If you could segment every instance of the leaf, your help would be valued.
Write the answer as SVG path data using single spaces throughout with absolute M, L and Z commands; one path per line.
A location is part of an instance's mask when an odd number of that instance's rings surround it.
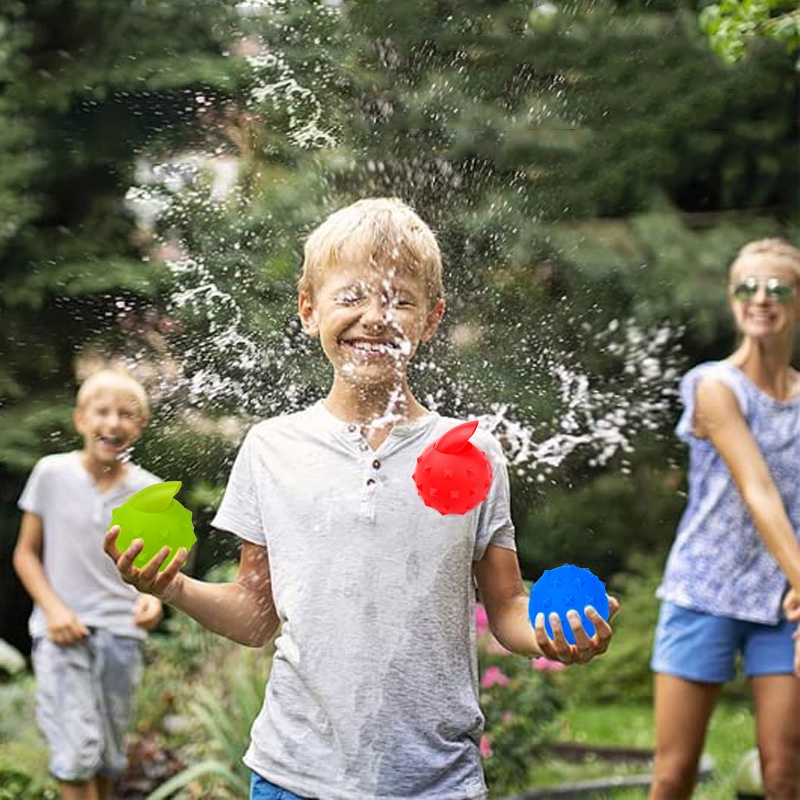
M 238 776 L 226 765 L 214 759 L 209 759 L 186 769 L 169 780 L 155 791 L 146 796 L 146 800 L 166 800 L 178 791 L 184 788 L 197 778 L 208 775 L 214 775 L 220 777 L 233 787 L 244 794 L 248 791 L 247 781 Z
M 469 443 L 469 439 L 474 433 L 478 425 L 478 420 L 473 420 L 456 426 L 439 438 L 435 445 L 435 449 L 442 453 L 454 455 L 459 453 L 464 450 Z
M 141 490 L 133 495 L 128 502 L 132 508 L 145 513 L 156 513 L 164 511 L 169 507 L 182 484 L 179 480 L 159 483 Z

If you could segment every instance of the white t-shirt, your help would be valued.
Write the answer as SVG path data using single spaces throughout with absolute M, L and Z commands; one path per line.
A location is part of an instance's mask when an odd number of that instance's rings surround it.
M 158 477 L 131 463 L 122 480 L 105 492 L 99 492 L 90 474 L 83 465 L 78 451 L 44 457 L 35 465 L 18 502 L 19 509 L 38 515 L 43 523 L 43 565 L 46 578 L 57 595 L 84 625 L 108 630 L 116 635 L 145 638 L 146 632 L 134 624 L 133 615 L 138 592 L 121 579 L 112 561 L 103 551 L 103 536 L 110 526 L 112 510 L 126 502 L 135 492 L 161 481 Z M 38 637 L 47 635 L 47 622 L 43 611 L 36 603 L 28 624 L 31 637 Z
M 442 515 L 422 503 L 412 478 L 417 458 L 427 446 L 459 422 L 431 413 L 415 423 L 396 427 L 375 452 L 357 430 L 333 416 L 321 402 L 301 412 L 268 420 L 250 429 L 237 456 L 221 506 L 212 524 L 268 549 L 274 599 L 282 624 L 263 707 L 253 726 L 245 763 L 265 778 L 300 795 L 335 800 L 410 798 L 484 798 L 486 793 L 478 745 L 484 722 L 478 700 L 473 565 L 491 544 L 514 550 L 507 472 L 500 445 L 487 431 L 478 429 L 471 441 L 492 460 L 493 478 L 487 499 L 465 515 Z

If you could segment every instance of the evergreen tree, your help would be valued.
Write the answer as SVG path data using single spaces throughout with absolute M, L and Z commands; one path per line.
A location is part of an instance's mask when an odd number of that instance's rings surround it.
M 212 0 L 174 0 L 143 3 L 111 0 L 8 0 L 0 5 L 0 262 L 2 266 L 0 305 L 0 499 L 2 583 L 6 587 L 11 579 L 10 557 L 20 517 L 15 507 L 25 474 L 41 455 L 78 443 L 69 422 L 74 393 L 74 361 L 77 353 L 95 341 L 105 348 L 121 348 L 127 336 L 118 323 L 124 309 L 145 309 L 160 289 L 166 274 L 161 263 L 143 261 L 134 218 L 125 205 L 125 195 L 133 182 L 137 159 L 145 149 L 157 151 L 208 138 L 197 117 L 206 99 L 233 92 L 236 72 L 225 52 L 232 46 L 233 6 Z M 10 639 L 20 641 L 24 624 L 24 596 L 18 592 L 4 607 L 3 627 L 14 625 Z
M 234 202 L 207 208 L 202 191 L 173 197 L 162 228 L 185 252 L 176 263 L 185 326 L 179 350 L 186 354 L 197 402 L 212 410 L 242 411 L 255 416 L 304 405 L 325 390 L 328 366 L 297 330 L 293 282 L 301 260 L 300 244 L 308 229 L 337 207 L 365 195 L 400 195 L 434 226 L 444 250 L 451 309 L 440 333 L 412 376 L 425 401 L 453 413 L 485 412 L 495 404 L 510 404 L 540 439 L 553 435 L 562 424 L 594 429 L 613 418 L 615 401 L 629 404 L 628 425 L 642 424 L 633 395 L 647 395 L 673 377 L 637 375 L 652 343 L 624 324 L 631 313 L 645 322 L 701 323 L 686 341 L 698 353 L 711 351 L 728 337 L 724 308 L 717 296 L 727 260 L 747 237 L 785 230 L 792 214 L 797 170 L 792 131 L 791 69 L 778 48 L 765 48 L 734 70 L 717 63 L 687 16 L 668 7 L 566 5 L 554 14 L 521 2 L 418 2 L 352 2 L 333 7 L 317 2 L 270 3 L 252 22 L 251 38 L 262 70 L 241 126 L 265 146 L 247 151 L 249 181 Z M 516 473 L 521 519 L 530 505 L 603 475 L 597 466 L 580 460 L 562 469 L 554 489 L 548 477 L 528 487 Z M 571 415 L 562 392 L 579 392 L 583 374 L 596 407 L 585 417 Z M 650 472 L 645 484 L 656 494 L 672 483 L 668 468 Z M 718 221 L 737 210 L 746 220 L 696 231 L 694 219 Z M 597 496 L 622 497 L 627 477 L 616 474 Z M 669 443 L 647 454 L 663 464 L 673 450 Z M 661 406 L 660 417 L 668 428 L 671 408 Z M 530 563 L 539 563 L 543 553 L 530 551 Z M 584 534 L 572 525 L 572 542 Z

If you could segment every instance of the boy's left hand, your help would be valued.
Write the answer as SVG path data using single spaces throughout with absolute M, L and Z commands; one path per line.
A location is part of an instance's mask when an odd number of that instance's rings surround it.
M 163 617 L 163 608 L 161 600 L 149 594 L 140 594 L 137 600 L 134 611 L 134 621 L 137 626 L 148 631 L 153 629 Z
M 557 614 L 550 617 L 550 624 L 554 635 L 552 640 L 546 632 L 544 614 L 537 615 L 534 629 L 538 646 L 546 658 L 566 664 L 582 664 L 605 652 L 609 647 L 613 633 L 610 625 L 593 607 L 586 607 L 585 614 L 595 627 L 595 634 L 590 638 L 583 627 L 580 616 L 571 610 L 568 614 L 568 620 L 575 639 L 575 645 L 570 645 L 564 636 L 560 618 Z M 616 598 L 609 596 L 609 622 L 621 607 Z

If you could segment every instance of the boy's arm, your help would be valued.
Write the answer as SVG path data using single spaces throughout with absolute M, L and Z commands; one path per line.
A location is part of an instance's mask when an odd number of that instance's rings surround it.
M 238 574 L 235 581 L 226 583 L 207 583 L 191 578 L 180 572 L 180 567 L 188 554 L 185 548 L 180 548 L 169 566 L 162 572 L 157 571 L 169 555 L 170 549 L 166 546 L 141 569 L 134 567 L 134 561 L 143 548 L 142 539 L 135 539 L 123 554 L 115 547 L 120 528 L 114 525 L 105 536 L 104 549 L 116 564 L 121 577 L 140 591 L 154 595 L 170 605 L 186 613 L 209 629 L 243 645 L 258 647 L 266 643 L 275 633 L 279 623 L 272 596 L 267 548 L 243 541 Z
M 528 595 L 522 581 L 516 551 L 489 544 L 483 557 L 474 567 L 480 598 L 486 609 L 490 629 L 499 642 L 508 650 L 525 656 L 542 656 L 567 664 L 584 663 L 608 649 L 612 634 L 610 627 L 595 609 L 586 610 L 586 615 L 594 624 L 596 631 L 594 637 L 588 637 L 577 614 L 570 614 L 569 622 L 577 643 L 571 646 L 564 637 L 558 615 L 550 618 L 554 639 L 548 637 L 543 613 L 539 615 L 533 628 L 528 617 Z M 620 604 L 613 598 L 609 598 L 610 615 L 615 614 Z
M 41 607 L 47 619 L 49 636 L 54 643 L 65 645 L 73 644 L 89 635 L 89 631 L 55 593 L 45 575 L 41 557 L 43 546 L 43 526 L 41 516 L 28 512 L 24 512 L 16 545 L 13 553 L 12 562 L 15 570 L 24 587 L 35 603 Z

